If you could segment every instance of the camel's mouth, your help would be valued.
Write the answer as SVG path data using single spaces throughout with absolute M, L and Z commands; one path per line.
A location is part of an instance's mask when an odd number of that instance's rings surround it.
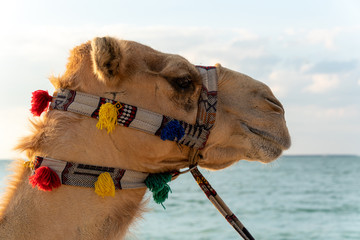
M 252 133 L 261 137 L 266 140 L 270 141 L 278 145 L 279 145 L 282 150 L 285 150 L 289 148 L 291 144 L 290 142 L 290 138 L 287 136 L 275 136 L 275 135 L 263 130 L 260 130 L 256 128 L 250 127 L 252 126 L 245 125 L 246 128 Z
M 248 126 L 247 127 L 250 132 L 259 136 L 265 139 L 273 142 L 279 145 L 280 145 L 281 149 L 284 150 L 288 149 L 290 146 L 290 142 L 287 138 L 276 136 L 268 132 L 255 128 Z

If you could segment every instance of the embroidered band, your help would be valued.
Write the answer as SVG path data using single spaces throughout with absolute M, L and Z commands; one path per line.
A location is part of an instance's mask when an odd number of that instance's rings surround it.
M 116 168 L 105 167 L 90 165 L 68 162 L 45 157 L 36 156 L 34 166 L 34 171 L 41 167 L 48 167 L 56 173 L 60 179 L 61 184 L 68 185 L 83 187 L 94 188 L 95 183 L 98 179 L 99 175 L 103 173 L 109 173 L 114 183 L 116 189 L 127 189 L 142 188 L 146 187 L 145 180 L 150 174 L 141 172 Z
M 184 130 L 184 134 L 179 137 L 174 136 L 173 140 L 181 144 L 194 148 L 202 149 L 205 145 L 211 129 L 214 124 L 216 116 L 217 94 L 217 76 L 215 67 L 204 67 L 198 66 L 197 68 L 203 79 L 203 84 L 199 99 L 199 109 L 196 124 L 192 125 L 183 121 L 178 120 L 134 106 L 118 102 L 114 100 L 88 94 L 72 90 L 64 89 L 57 89 L 49 109 L 68 111 L 99 119 L 99 110 L 102 105 L 108 103 L 115 105 L 118 110 L 117 124 L 121 126 L 128 127 L 143 131 L 160 137 L 162 131 L 168 123 L 174 120 L 178 121 Z

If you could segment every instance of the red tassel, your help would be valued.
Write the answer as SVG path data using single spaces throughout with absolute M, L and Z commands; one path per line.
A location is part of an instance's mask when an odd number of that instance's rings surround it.
M 52 191 L 53 188 L 57 188 L 62 185 L 61 184 L 60 179 L 56 172 L 55 172 L 48 167 L 39 167 L 35 172 L 35 174 L 29 177 L 29 182 L 32 184 L 33 188 L 36 186 L 41 190 L 46 191 Z
M 50 101 L 51 103 L 53 97 L 48 94 L 48 91 L 41 90 L 37 90 L 32 93 L 31 108 L 30 110 L 33 115 L 36 116 L 40 116 L 43 111 L 47 110 Z

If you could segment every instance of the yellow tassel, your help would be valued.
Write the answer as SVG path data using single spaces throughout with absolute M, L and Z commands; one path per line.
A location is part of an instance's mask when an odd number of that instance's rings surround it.
M 115 186 L 110 174 L 108 172 L 104 172 L 98 176 L 98 180 L 95 183 L 95 193 L 102 197 L 109 196 L 115 196 Z
M 108 133 L 112 132 L 114 130 L 117 123 L 117 117 L 119 112 L 117 107 L 110 103 L 105 103 L 100 107 L 99 114 L 99 118 L 98 122 L 96 126 L 99 130 L 100 129 L 106 128 Z
M 34 162 L 29 160 L 24 162 L 24 167 L 32 169 L 34 169 Z

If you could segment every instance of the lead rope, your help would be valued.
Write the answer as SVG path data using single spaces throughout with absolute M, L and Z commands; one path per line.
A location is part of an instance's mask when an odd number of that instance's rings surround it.
M 255 240 L 254 238 L 248 231 L 240 221 L 230 209 L 221 198 L 201 173 L 196 166 L 199 158 L 198 153 L 198 149 L 191 149 L 189 155 L 190 167 L 190 171 L 192 175 L 198 184 L 201 189 L 205 194 L 211 202 L 224 217 L 228 222 L 239 234 L 244 240 Z

